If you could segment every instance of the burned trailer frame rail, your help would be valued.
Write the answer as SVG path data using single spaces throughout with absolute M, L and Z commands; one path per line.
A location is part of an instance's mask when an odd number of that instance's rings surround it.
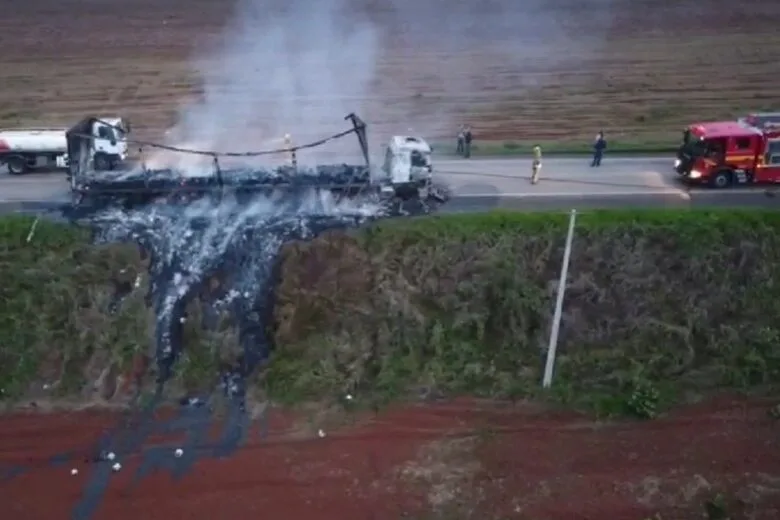
M 371 193 L 375 187 L 371 186 L 369 169 L 364 165 L 326 165 L 304 170 L 285 167 L 268 170 L 222 170 L 222 176 L 183 177 L 170 170 L 148 170 L 140 174 L 126 177 L 103 176 L 79 187 L 77 204 L 98 207 L 112 205 L 128 208 L 162 202 L 169 204 L 188 203 L 201 198 L 219 199 L 228 194 L 240 203 L 246 202 L 259 195 L 269 196 L 281 192 L 301 192 L 312 189 L 329 191 L 338 197 L 355 197 Z
M 187 149 L 128 139 L 128 143 L 182 153 L 213 157 L 213 170 L 211 175 L 197 176 L 188 176 L 171 169 L 152 170 L 144 167 L 135 172 L 96 173 L 89 170 L 89 141 L 91 137 L 84 129 L 95 119 L 89 118 L 67 132 L 71 183 L 75 204 L 116 204 L 127 207 L 146 204 L 163 199 L 173 202 L 188 201 L 205 196 L 219 196 L 227 189 L 239 199 L 258 194 L 270 194 L 279 190 L 292 190 L 310 188 L 327 189 L 340 196 L 355 196 L 372 188 L 366 125 L 356 114 L 352 113 L 344 118 L 352 124 L 350 129 L 314 142 L 288 148 L 254 152 L 216 152 Z M 312 168 L 300 168 L 296 166 L 286 166 L 268 170 L 222 169 L 219 163 L 219 157 L 253 157 L 276 154 L 293 153 L 299 150 L 317 147 L 354 133 L 357 137 L 365 165 L 323 165 Z

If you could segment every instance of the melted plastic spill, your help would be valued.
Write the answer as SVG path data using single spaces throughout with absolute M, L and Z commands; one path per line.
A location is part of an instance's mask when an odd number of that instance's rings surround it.
M 92 195 L 91 204 L 66 210 L 65 217 L 92 226 L 95 243 L 137 243 L 149 256 L 149 288 L 128 286 L 128 291 L 148 289 L 148 300 L 156 316 L 155 343 L 158 378 L 154 397 L 141 404 L 139 392 L 128 414 L 114 430 L 106 433 L 94 448 L 90 472 L 79 499 L 71 512 L 71 519 L 86 520 L 91 518 L 103 499 L 114 472 L 103 454 L 114 453 L 120 461 L 132 454 L 141 458 L 133 482 L 155 471 L 168 469 L 174 477 L 181 477 L 202 457 L 227 457 L 241 446 L 251 425 L 245 402 L 247 378 L 269 357 L 273 345 L 266 328 L 273 304 L 277 259 L 283 245 L 290 240 L 310 240 L 326 230 L 354 227 L 392 216 L 426 213 L 435 208 L 421 201 L 386 202 L 375 194 L 343 190 L 354 196 L 341 198 L 333 193 L 333 186 L 351 186 L 355 179 L 354 171 L 338 166 L 291 178 L 278 172 L 271 174 L 272 188 L 248 189 L 252 182 L 267 185 L 268 174 L 262 173 L 221 186 L 215 194 L 209 180 L 201 179 L 208 189 L 196 199 L 172 204 L 149 204 L 161 193 L 170 200 L 172 185 L 167 175 L 161 176 L 164 186 L 150 186 L 154 181 L 123 176 L 121 183 L 135 183 L 129 195 L 113 194 Z M 242 354 L 237 363 L 221 372 L 220 389 L 228 399 L 227 416 L 216 419 L 208 405 L 209 396 L 186 396 L 176 416 L 164 421 L 153 416 L 162 399 L 164 386 L 176 369 L 176 362 L 187 347 L 182 341 L 182 320 L 188 303 L 201 292 L 212 276 L 231 273 L 221 277 L 220 298 L 208 303 L 212 315 L 228 311 L 238 327 Z M 182 432 L 186 438 L 174 446 L 146 446 L 151 435 L 162 433 Z M 222 433 L 216 441 L 209 441 L 209 432 L 217 419 L 222 422 Z M 52 465 L 72 461 L 71 453 L 54 456 Z M 11 468 L 4 476 L 11 479 L 26 472 L 28 468 Z M 259 416 L 261 434 L 268 431 L 264 411 Z M 183 448 L 183 457 L 173 457 L 174 448 Z M 129 186 L 110 182 L 109 189 Z
M 198 294 L 212 277 L 225 273 L 221 299 L 209 303 L 213 312 L 229 312 L 237 324 L 243 354 L 238 365 L 222 375 L 223 389 L 228 397 L 242 399 L 245 391 L 243 381 L 270 353 L 272 345 L 267 335 L 267 324 L 273 305 L 274 274 L 278 255 L 283 245 L 290 240 L 310 240 L 325 230 L 359 226 L 387 215 L 387 209 L 370 198 L 337 200 L 329 190 L 302 188 L 258 196 L 248 202 L 227 194 L 218 201 L 212 198 L 202 198 L 185 205 L 150 205 L 129 209 L 107 208 L 99 210 L 87 219 L 95 230 L 95 242 L 101 243 L 136 242 L 150 255 L 150 278 L 149 299 L 156 317 L 156 359 L 160 385 L 172 376 L 175 363 L 185 348 L 180 337 L 186 305 Z

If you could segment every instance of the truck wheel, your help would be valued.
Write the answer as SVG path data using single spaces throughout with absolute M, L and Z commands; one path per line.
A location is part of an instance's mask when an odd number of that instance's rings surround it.
M 6 163 L 9 173 L 13 175 L 21 175 L 27 172 L 28 170 L 27 164 L 25 158 L 21 156 L 14 156 L 6 160 Z
M 716 172 L 711 179 L 711 185 L 715 188 L 721 189 L 730 186 L 732 182 L 733 177 L 731 172 L 727 170 L 721 170 L 723 171 Z
M 103 154 L 96 154 L 93 159 L 94 167 L 96 171 L 106 171 L 110 170 L 111 162 L 107 156 Z

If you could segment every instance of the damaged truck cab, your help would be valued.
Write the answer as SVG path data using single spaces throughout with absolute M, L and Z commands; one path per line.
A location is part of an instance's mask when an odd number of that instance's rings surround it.
M 393 191 L 396 196 L 405 197 L 418 195 L 422 198 L 427 197 L 431 187 L 433 170 L 432 161 L 432 148 L 423 138 L 408 136 L 393 136 L 388 144 L 381 170 L 382 177 L 380 183 L 386 192 Z
M 708 185 L 715 188 L 725 188 L 733 185 L 759 183 L 780 183 L 780 113 L 758 113 L 733 121 L 706 122 L 694 124 L 685 129 L 682 142 L 678 150 L 674 165 L 675 171 L 684 182 Z

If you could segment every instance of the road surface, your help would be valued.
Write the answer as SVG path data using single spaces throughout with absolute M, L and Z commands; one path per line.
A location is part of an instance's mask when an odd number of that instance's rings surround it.
M 525 210 L 580 209 L 629 207 L 780 207 L 780 198 L 775 199 L 763 188 L 737 188 L 722 190 L 703 188 L 688 189 L 678 182 L 672 169 L 671 158 L 655 157 L 607 157 L 600 168 L 591 168 L 587 157 L 547 158 L 544 163 L 539 184 L 530 185 L 530 158 L 454 158 L 440 159 L 434 164 L 436 181 L 449 186 L 454 198 L 443 209 L 448 212 L 481 211 L 497 208 Z M 0 203 L 6 211 L 25 209 L 32 211 L 39 206 L 68 200 L 68 187 L 64 173 L 55 173 L 21 175 L 16 177 L 0 172 Z

